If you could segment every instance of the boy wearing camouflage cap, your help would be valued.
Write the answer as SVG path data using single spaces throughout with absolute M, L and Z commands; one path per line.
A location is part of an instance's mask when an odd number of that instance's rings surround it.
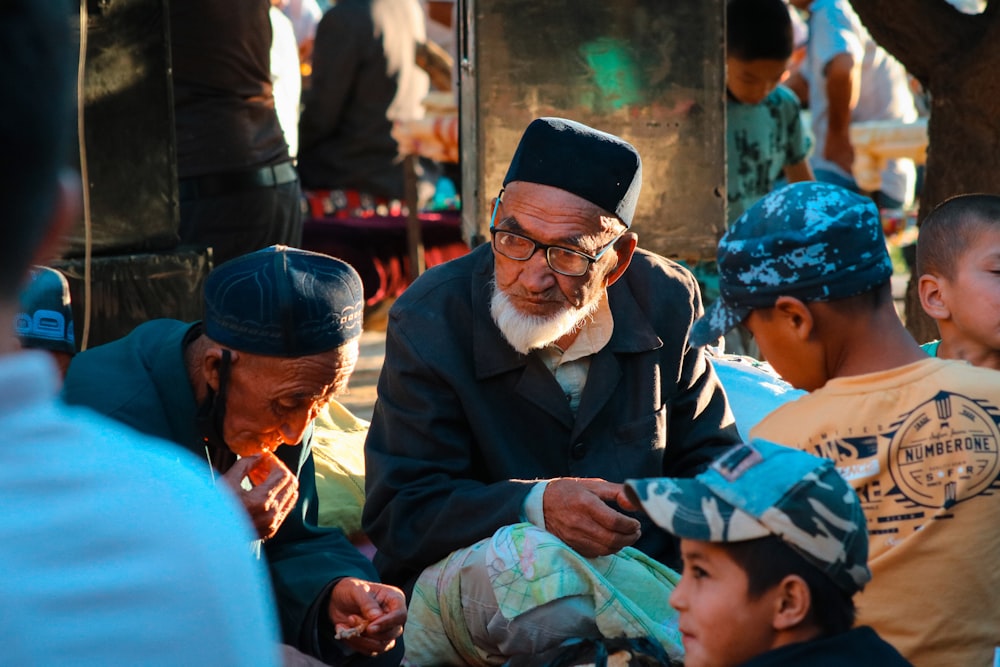
M 830 458 L 857 492 L 869 525 L 872 582 L 859 598 L 859 621 L 870 626 L 916 665 L 989 665 L 1000 640 L 1000 569 L 992 564 L 1000 548 L 1000 374 L 958 361 L 929 358 L 909 335 L 896 314 L 889 283 L 891 267 L 877 210 L 871 200 L 826 183 L 797 183 L 769 194 L 737 220 L 720 242 L 718 253 L 722 296 L 692 328 L 691 345 L 704 345 L 741 321 L 752 331 L 765 357 L 788 382 L 811 393 L 776 409 L 753 428 L 750 435 Z
M 627 494 L 662 528 L 680 539 L 684 568 L 682 577 L 669 602 L 677 609 L 685 650 L 685 667 L 757 667 L 787 665 L 899 667 L 910 664 L 868 626 L 851 629 L 856 614 L 852 597 L 869 581 L 867 530 L 858 498 L 830 461 L 761 440 L 735 446 L 694 479 L 657 478 L 627 481 Z

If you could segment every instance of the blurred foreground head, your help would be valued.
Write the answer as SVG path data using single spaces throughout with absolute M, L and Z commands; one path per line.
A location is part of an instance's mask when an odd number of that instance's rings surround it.
M 0 165 L 0 300 L 13 301 L 19 292 L 22 281 L 49 231 L 58 226 L 56 221 L 69 215 L 64 209 L 75 210 L 71 186 L 60 185 L 61 171 L 66 165 L 74 132 L 73 78 L 75 49 L 69 26 L 69 3 L 56 0 L 4 0 L 0 6 L 0 85 L 5 100 L 0 106 L 0 151 L 5 156 Z

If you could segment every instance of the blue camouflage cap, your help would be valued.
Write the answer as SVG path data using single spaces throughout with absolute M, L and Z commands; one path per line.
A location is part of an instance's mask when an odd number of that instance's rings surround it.
M 804 301 L 827 301 L 845 298 L 869 291 L 890 279 L 892 266 L 885 243 L 878 209 L 871 199 L 834 185 L 809 181 L 791 184 L 769 193 L 737 219 L 720 241 L 717 252 L 720 296 L 692 326 L 690 340 L 691 346 L 701 346 L 715 341 L 746 318 L 752 310 L 772 307 L 780 296 L 792 296 Z
M 228 261 L 213 270 L 205 282 L 205 334 L 215 342 L 247 353 L 290 358 L 307 356 L 332 350 L 361 335 L 364 310 L 362 282 L 356 271 L 348 264 L 328 255 L 279 245 L 275 245 Z
M 23 347 L 75 354 L 76 350 L 70 291 L 67 279 L 62 273 L 49 267 L 37 266 L 32 268 L 30 280 L 20 294 L 20 306 L 15 318 L 15 331 Z
M 856 493 L 838 472 L 831 461 L 759 439 L 735 446 L 719 457 L 706 471 L 692 479 L 662 478 L 628 480 L 625 485 L 629 495 L 640 504 L 658 526 L 680 538 L 711 542 L 739 542 L 775 535 L 832 579 L 840 589 L 851 595 L 862 589 L 872 576 L 867 566 L 868 540 L 865 517 Z

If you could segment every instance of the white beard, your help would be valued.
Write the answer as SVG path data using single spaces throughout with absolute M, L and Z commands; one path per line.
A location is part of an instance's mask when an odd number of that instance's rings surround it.
M 545 347 L 572 332 L 581 328 L 597 309 L 600 303 L 600 295 L 579 307 L 568 306 L 555 315 L 546 317 L 522 313 L 513 304 L 507 295 L 494 284 L 490 310 L 493 320 L 509 344 L 521 354 L 527 354 L 531 351 Z

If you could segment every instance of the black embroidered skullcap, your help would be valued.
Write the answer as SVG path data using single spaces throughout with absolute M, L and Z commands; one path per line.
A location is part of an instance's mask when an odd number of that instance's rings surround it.
M 552 117 L 535 119 L 526 129 L 515 152 L 504 180 L 504 186 L 513 181 L 522 181 L 551 186 L 573 193 L 618 216 L 627 227 L 631 225 L 640 190 L 642 177 L 641 160 L 637 150 L 623 139 L 570 120 Z
M 338 347 L 361 334 L 363 314 L 363 289 L 360 277 L 349 264 L 324 254 L 277 245 L 230 260 L 210 272 L 205 285 L 205 334 L 219 344 L 247 353 L 284 357 L 298 357 L 321 353 Z

